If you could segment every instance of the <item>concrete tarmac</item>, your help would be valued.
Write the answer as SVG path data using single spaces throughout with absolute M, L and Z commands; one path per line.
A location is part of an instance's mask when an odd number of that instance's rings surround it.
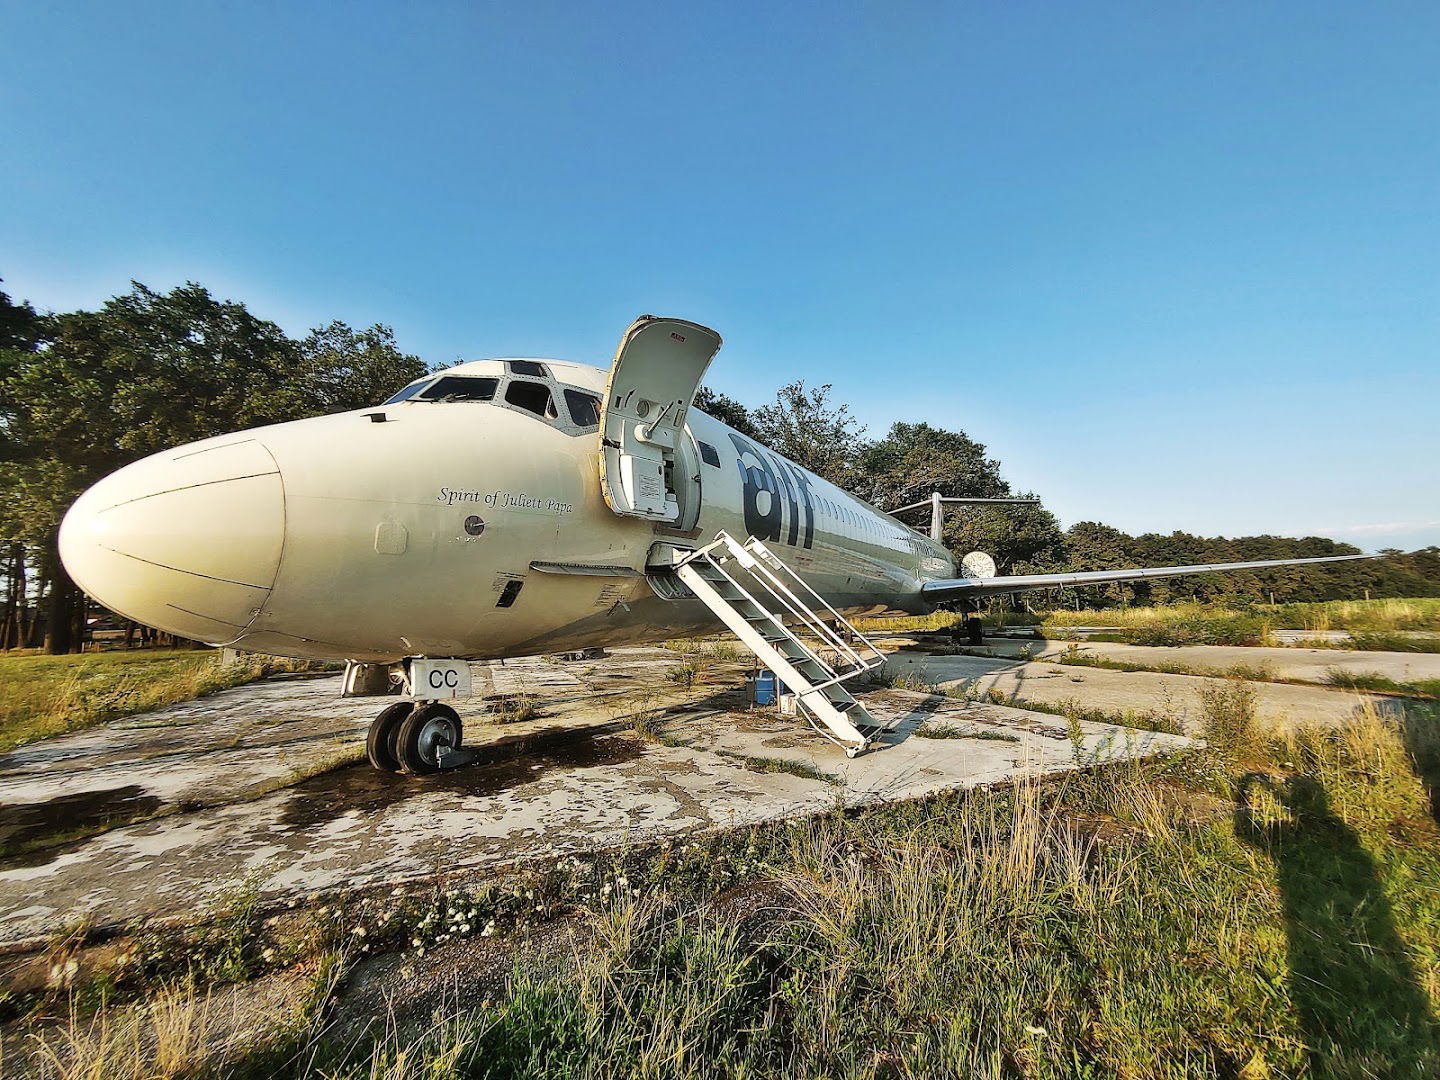
M 1060 653 L 1069 643 L 1029 642 L 1035 660 L 1018 658 L 1024 643 L 1003 642 L 985 646 L 997 656 L 933 655 L 907 651 L 894 654 L 887 664 L 894 674 L 951 690 L 963 690 L 982 697 L 994 692 L 1022 706 L 1028 701 L 1055 708 L 1072 704 L 1121 715 L 1168 719 L 1184 730 L 1195 730 L 1203 717 L 1201 690 L 1228 684 L 1226 679 L 1139 671 L 1129 672 L 1058 664 L 1043 657 Z M 1368 703 L 1387 715 L 1400 707 L 1392 698 L 1323 687 L 1251 681 L 1256 693 L 1256 710 L 1260 719 L 1284 726 L 1311 723 L 1338 724 L 1356 716 Z M 1235 663 L 1258 664 L 1256 653 L 1290 653 L 1290 649 L 1165 649 L 1085 643 L 1082 648 L 1098 655 L 1119 658 L 1108 649 L 1132 650 L 1123 655 L 1130 663 L 1166 663 L 1159 654 L 1187 654 L 1189 659 L 1169 661 L 1223 670 Z M 1239 659 L 1209 658 L 1211 652 L 1243 654 Z M 1291 670 L 1317 671 L 1318 661 Z M 1375 656 L 1414 656 L 1419 654 L 1369 654 Z
M 1354 675 L 1379 674 L 1400 683 L 1440 678 L 1440 654 L 1368 651 L 1337 648 L 1218 646 L 1160 647 L 1089 641 L 1016 640 L 990 639 L 975 651 L 1009 659 L 1031 658 L 1039 660 L 1053 659 L 1073 650 L 1118 663 L 1130 663 L 1141 667 L 1176 666 L 1220 674 L 1237 667 L 1274 679 L 1327 684 L 1332 671 Z
M 0 836 L 10 854 L 0 859 L 0 950 L 29 949 L 77 918 L 107 928 L 138 920 L 193 919 L 241 882 L 251 881 L 269 901 L 299 900 L 326 891 L 434 880 L 461 881 L 527 860 L 888 801 L 1060 772 L 1080 765 L 1178 750 L 1186 738 L 1099 724 L 1083 724 L 1081 746 L 1072 745 L 1063 719 L 1042 713 L 891 690 L 863 693 L 868 708 L 897 725 L 879 748 L 852 761 L 796 718 L 744 710 L 735 670 L 714 670 L 712 686 L 684 687 L 664 677 L 682 658 L 661 649 L 624 649 L 607 660 L 560 665 L 508 662 L 500 680 L 486 664 L 474 666 L 481 690 L 519 680 L 522 691 L 545 682 L 541 716 L 527 725 L 482 725 L 466 707 L 467 739 L 493 760 L 424 779 L 377 773 L 364 763 L 333 768 L 338 755 L 352 757 L 382 699 L 339 700 L 336 678 L 266 681 L 0 755 Z M 668 746 L 627 729 L 637 710 L 667 735 Z M 923 722 L 954 728 L 963 737 L 935 740 L 914 733 Z M 797 765 L 796 772 L 774 771 L 774 758 Z M 68 829 L 89 833 L 64 843 Z

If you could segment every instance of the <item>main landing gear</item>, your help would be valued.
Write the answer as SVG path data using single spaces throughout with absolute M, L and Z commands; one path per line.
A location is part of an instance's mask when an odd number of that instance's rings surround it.
M 470 757 L 461 751 L 463 732 L 461 719 L 454 709 L 438 702 L 406 702 L 390 704 L 372 722 L 367 739 L 367 758 L 377 770 L 415 775 L 428 775 L 462 763 Z

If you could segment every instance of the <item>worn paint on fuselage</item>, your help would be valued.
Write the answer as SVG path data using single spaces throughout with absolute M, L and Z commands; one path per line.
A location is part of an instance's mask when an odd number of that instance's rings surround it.
M 196 443 L 140 462 L 86 492 L 65 524 L 66 562 L 89 593 L 128 617 L 187 636 L 280 655 L 381 661 L 416 655 L 496 658 L 718 631 L 720 624 L 699 601 L 661 599 L 642 576 L 601 577 L 537 572 L 531 562 L 623 567 L 642 572 L 653 545 L 701 546 L 722 529 L 737 537 L 758 536 L 836 608 L 846 612 L 890 608 L 929 611 L 918 590 L 921 581 L 954 576 L 954 564 L 943 548 L 865 503 L 695 409 L 687 414 L 690 437 L 716 449 L 719 467 L 694 459 L 699 476 L 699 517 L 686 535 L 612 512 L 600 494 L 596 432 L 577 434 L 517 409 L 476 402 L 404 402 L 279 425 Z M 181 559 L 147 560 L 140 550 L 87 562 L 89 539 L 104 535 L 106 484 L 145 506 L 122 481 L 131 469 L 130 489 L 182 484 L 188 462 L 204 461 L 210 450 L 259 458 L 260 450 L 239 445 L 255 443 L 273 460 L 283 494 L 283 532 L 273 578 L 220 586 L 224 573 L 211 573 L 201 589 Z M 548 361 L 560 382 L 604 393 L 605 373 L 599 368 Z M 189 521 L 190 533 L 223 555 L 227 530 L 247 526 L 227 521 L 223 509 L 214 513 L 213 536 Z M 446 374 L 487 374 L 502 362 L 482 361 L 449 369 Z M 509 581 L 524 581 L 511 607 L 497 606 Z M 143 579 L 121 582 L 132 562 L 146 563 Z M 241 589 L 237 599 L 211 600 L 210 589 Z M 261 541 L 251 536 L 249 561 L 264 563 Z M 221 480 L 222 485 L 273 483 L 268 477 Z M 153 511 L 163 516 L 172 495 L 161 492 Z

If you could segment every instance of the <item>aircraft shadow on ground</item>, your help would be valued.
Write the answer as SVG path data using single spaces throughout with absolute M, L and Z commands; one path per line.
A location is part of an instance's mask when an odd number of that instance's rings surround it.
M 1386 1075 L 1435 1076 L 1440 1057 L 1435 1019 L 1397 928 L 1374 861 L 1357 834 L 1332 811 L 1325 788 L 1310 776 L 1281 777 L 1252 773 L 1240 781 L 1234 817 L 1236 835 L 1273 859 L 1286 924 L 1289 992 L 1313 1076 L 1374 1075 L 1377 1063 L 1386 1063 Z

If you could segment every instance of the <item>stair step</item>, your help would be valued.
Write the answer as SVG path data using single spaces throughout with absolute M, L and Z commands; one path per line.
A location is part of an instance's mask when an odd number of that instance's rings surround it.
M 791 691 L 814 704 L 805 704 L 805 711 L 818 730 L 853 754 L 864 749 L 875 732 L 884 730 L 837 682 L 868 669 L 864 661 L 857 662 L 842 651 L 833 654 L 821 634 L 819 642 L 801 638 L 783 623 L 780 614 L 805 621 L 835 616 L 834 611 L 758 539 L 742 543 L 721 531 L 713 543 L 678 566 L 679 576 L 690 584 L 695 595 L 734 629 L 737 637 L 763 662 L 786 672 Z M 774 612 L 768 610 L 768 596 L 780 605 Z M 838 619 L 841 632 L 852 629 L 842 617 Z

